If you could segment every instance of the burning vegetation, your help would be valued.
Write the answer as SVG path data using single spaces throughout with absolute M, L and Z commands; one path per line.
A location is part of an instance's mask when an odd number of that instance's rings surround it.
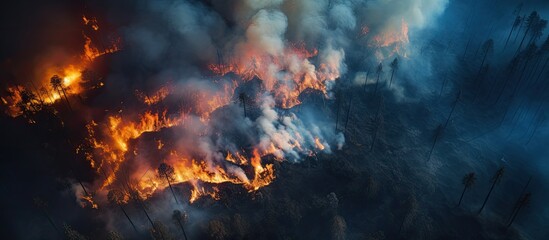
M 449 143 L 478 149 L 468 144 L 482 135 L 466 140 L 456 138 L 468 93 L 463 93 L 456 82 L 445 79 L 436 98 L 422 84 L 424 75 L 439 74 L 423 54 L 431 48 L 448 55 L 453 54 L 452 46 L 429 44 L 418 55 L 414 31 L 426 27 L 424 21 L 440 14 L 429 5 L 447 5 L 435 1 L 404 0 L 400 3 L 337 1 L 240 1 L 229 3 L 189 1 L 175 2 L 135 3 L 126 16 L 117 16 L 106 10 L 104 18 L 114 21 L 112 30 L 102 18 L 78 13 L 81 30 L 79 51 L 61 60 L 39 61 L 32 69 L 37 78 L 8 81 L 0 98 L 1 110 L 15 122 L 23 121 L 34 130 L 53 136 L 51 140 L 38 140 L 63 166 L 64 180 L 81 211 L 93 212 L 107 219 L 101 224 L 135 238 L 149 235 L 156 239 L 171 239 L 173 228 L 164 224 L 170 218 L 182 238 L 189 236 L 212 239 L 315 238 L 329 236 L 333 239 L 442 238 L 447 236 L 438 233 L 436 218 L 449 225 L 460 219 L 483 225 L 478 217 L 453 209 L 449 219 L 428 213 L 425 198 L 442 190 L 435 182 L 441 168 L 454 169 L 441 163 L 441 148 L 452 158 L 462 157 Z M 525 99 L 514 108 L 515 97 L 539 83 L 546 74 L 548 40 L 539 48 L 535 45 L 547 24 L 536 11 L 527 18 L 518 15 L 505 42 L 504 54 L 514 30 L 524 35 L 499 87 L 490 87 L 487 99 L 506 106 L 499 128 L 512 115 L 512 120 L 530 117 L 520 109 L 527 104 Z M 496 45 L 494 39 L 480 42 L 474 58 L 480 57 L 480 64 L 473 63 L 475 86 L 472 103 L 481 97 Z M 460 195 L 457 207 L 468 205 L 476 183 L 487 174 L 471 172 L 462 177 L 463 187 L 456 183 Z M 68 224 L 59 229 L 44 200 L 33 197 L 34 203 L 59 235 L 75 239 L 84 237 Z M 490 187 L 478 214 L 488 210 L 504 176 L 506 168 L 501 165 L 490 181 Z M 531 201 L 532 195 L 526 191 L 530 183 L 529 179 L 507 222 L 507 229 Z M 527 131 L 529 143 L 545 122 L 541 102 Z M 380 220 L 371 216 L 387 215 L 379 231 L 355 233 Z M 410 96 L 428 99 L 433 106 L 422 105 Z M 110 231 L 108 239 L 121 239 L 119 232 Z M 221 211 L 218 218 L 211 217 L 210 209 Z M 502 234 L 499 228 L 490 226 L 490 233 Z M 296 228 L 321 230 L 306 234 Z M 421 122 L 422 126 L 407 126 L 413 121 Z M 445 202 L 436 207 L 448 210 Z M 470 47 L 467 42 L 463 59 Z

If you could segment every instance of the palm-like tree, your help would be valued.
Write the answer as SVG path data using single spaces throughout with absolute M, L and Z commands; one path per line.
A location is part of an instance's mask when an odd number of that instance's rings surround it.
M 478 214 L 480 214 L 484 208 L 495 186 L 496 185 L 500 183 L 502 177 L 503 177 L 505 170 L 505 166 L 504 168 L 503 166 L 499 168 L 494 175 L 491 180 L 492 181 L 492 185 L 481 207 L 478 212 Z
M 535 28 L 539 28 L 539 23 L 538 23 L 541 19 L 540 15 L 535 11 L 533 11 L 528 17 L 525 22 L 526 24 L 526 29 L 524 33 L 523 37 L 515 54 L 516 56 L 520 51 L 521 49 L 525 39 L 528 34 Z
M 530 203 L 531 199 L 531 193 L 527 193 L 519 200 L 518 205 L 513 215 L 513 216 L 507 226 L 508 229 L 511 226 L 519 212 L 523 207 L 528 205 Z
M 473 186 L 476 180 L 476 176 L 474 172 L 470 172 L 464 176 L 462 180 L 462 184 L 464 185 L 464 189 L 463 190 L 460 198 L 458 204 L 459 207 L 461 203 L 465 192 L 466 192 L 466 190 Z
M 173 221 L 178 224 L 182 231 L 185 239 L 186 240 L 188 239 L 184 228 L 184 224 L 186 223 L 188 218 L 187 214 L 178 210 L 174 210 L 172 216 Z
M 164 178 L 168 183 L 170 189 L 177 205 L 179 202 L 172 187 L 171 182 L 172 181 L 175 179 L 175 172 L 173 167 L 165 163 L 161 163 L 158 168 L 158 173 L 159 177 Z
M 65 88 L 64 90 L 63 83 L 63 79 L 57 75 L 53 75 L 50 80 L 50 85 L 51 83 L 52 88 L 58 92 L 59 96 L 63 95 L 70 110 L 72 111 L 72 109 L 69 101 L 66 95 Z
M 127 213 L 123 206 L 127 201 L 127 197 L 125 193 L 121 191 L 116 189 L 113 189 L 108 192 L 107 198 L 110 203 L 119 207 L 126 217 L 132 226 L 135 231 L 138 232 L 138 231 L 135 225 Z
M 514 30 L 518 28 L 521 24 L 523 20 L 521 16 L 519 15 L 517 15 L 511 29 L 507 39 L 506 40 L 503 50 L 504 52 L 507 46 L 511 36 Z
M 389 87 L 392 85 L 393 79 L 395 73 L 398 69 L 399 67 L 399 63 L 398 58 L 396 58 L 391 62 L 390 66 L 392 70 L 391 75 Z

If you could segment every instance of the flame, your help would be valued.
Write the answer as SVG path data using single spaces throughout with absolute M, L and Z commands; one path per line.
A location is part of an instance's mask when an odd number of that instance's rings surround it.
M 325 147 L 320 141 L 318 137 L 316 137 L 314 138 L 315 146 L 316 148 L 320 150 L 324 150 L 325 148 Z
M 378 60 L 382 61 L 387 58 L 397 54 L 404 57 L 407 57 L 407 52 L 405 48 L 409 41 L 409 34 L 408 36 L 409 28 L 407 22 L 402 18 L 401 23 L 399 28 L 390 28 L 373 37 L 370 41 L 369 46 L 374 47 L 378 49 L 375 53 L 378 59 Z M 385 52 L 381 51 L 381 48 L 391 48 L 388 54 Z
M 97 22 L 97 19 L 94 17 L 89 18 L 84 15 L 83 14 L 82 18 L 84 25 L 90 25 L 93 30 L 97 31 L 99 30 L 99 26 Z
M 136 95 L 141 101 L 147 105 L 153 105 L 158 103 L 164 100 L 171 92 L 171 88 L 168 86 L 163 86 L 157 91 L 151 95 L 145 94 L 145 93 L 138 90 L 136 90 Z
M 84 34 L 85 43 L 83 53 L 81 56 L 73 58 L 72 62 L 63 66 L 51 66 L 49 62 L 37 67 L 41 73 L 41 77 L 39 77 L 37 85 L 32 84 L 32 88 L 28 88 L 23 86 L 8 87 L 7 92 L 11 96 L 3 99 L 3 104 L 8 105 L 6 112 L 10 116 L 15 117 L 19 116 L 25 111 L 29 111 L 33 112 L 41 109 L 41 105 L 51 105 L 65 96 L 69 96 L 79 94 L 84 90 L 80 84 L 84 81 L 82 78 L 82 72 L 88 68 L 95 58 L 107 54 L 113 53 L 120 50 L 120 39 L 118 39 L 105 49 L 101 50 L 94 46 L 91 38 Z M 31 92 L 37 98 L 24 105 L 20 96 L 23 91 Z M 91 26 L 95 31 L 99 30 L 96 19 L 82 16 L 83 24 Z M 55 75 L 61 77 L 62 81 L 60 87 L 53 87 L 49 80 Z M 103 86 L 102 82 L 97 86 Z
M 246 51 L 242 54 L 227 63 L 217 64 L 211 64 L 209 67 L 212 72 L 222 76 L 230 72 L 232 72 L 240 76 L 245 82 L 257 77 L 262 80 L 267 90 L 273 93 L 276 100 L 282 108 L 290 108 L 301 103 L 298 98 L 303 91 L 309 88 L 319 90 L 327 95 L 327 90 L 325 82 L 329 80 L 336 80 L 339 76 L 339 66 L 330 66 L 326 64 L 322 64 L 318 67 L 312 64 L 309 59 L 318 55 L 318 49 L 308 50 L 303 43 L 297 44 L 290 44 L 283 53 L 277 56 L 269 56 L 253 50 Z M 284 71 L 282 75 L 276 74 Z

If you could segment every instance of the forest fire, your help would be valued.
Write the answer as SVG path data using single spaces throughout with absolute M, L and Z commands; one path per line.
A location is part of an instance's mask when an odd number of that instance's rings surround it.
M 298 97 L 304 90 L 309 88 L 319 90 L 327 95 L 326 81 L 333 81 L 339 77 L 340 59 L 324 62 L 317 66 L 312 63 L 312 58 L 317 57 L 318 53 L 317 49 L 308 50 L 303 43 L 287 45 L 282 53 L 273 55 L 250 48 L 243 47 L 243 52 L 239 52 L 239 55 L 230 57 L 229 63 L 211 64 L 209 66 L 212 71 L 221 76 L 231 72 L 236 74 L 241 77 L 245 82 L 257 77 L 262 80 L 267 91 L 272 91 L 277 102 L 283 108 L 290 108 L 300 104 Z M 278 74 L 282 71 L 284 71 L 283 75 Z
M 407 57 L 407 53 L 405 47 L 410 42 L 408 34 L 409 30 L 408 23 L 403 19 L 402 19 L 399 27 L 397 29 L 396 27 L 390 28 L 373 37 L 370 41 L 369 46 L 371 47 L 378 48 L 376 54 L 381 61 L 396 54 L 400 56 Z M 391 48 L 391 50 L 387 56 L 378 49 L 383 48 Z
M 8 106 L 8 114 L 13 117 L 18 116 L 27 112 L 34 112 L 42 108 L 42 105 L 50 105 L 63 98 L 81 93 L 83 90 L 81 85 L 84 81 L 82 74 L 93 61 L 97 57 L 119 51 L 120 39 L 117 39 L 111 46 L 101 50 L 94 46 L 92 39 L 84 34 L 85 41 L 82 55 L 74 57 L 72 63 L 62 66 L 52 66 L 48 63 L 38 67 L 42 73 L 36 86 L 33 80 L 30 88 L 20 85 L 8 87 L 7 91 L 10 97 L 3 98 L 3 104 Z M 83 16 L 84 25 L 89 25 L 96 31 L 100 29 L 95 18 L 87 18 Z M 18 97 L 24 92 L 25 98 Z
M 7 34 L 0 41 L 5 48 L 0 55 L 0 112 L 2 172 L 3 239 L 337 239 L 544 239 L 549 196 L 544 189 L 549 180 L 539 169 L 545 167 L 548 130 L 549 44 L 547 13 L 549 7 L 537 1 L 525 1 L 515 8 L 513 0 L 489 1 L 407 0 L 331 1 L 198 0 L 122 1 L 9 1 L 0 24 Z

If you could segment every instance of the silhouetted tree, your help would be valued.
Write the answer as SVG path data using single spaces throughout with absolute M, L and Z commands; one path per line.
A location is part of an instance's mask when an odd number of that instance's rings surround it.
M 511 36 L 514 30 L 519 27 L 523 19 L 522 18 L 520 15 L 517 15 L 514 22 L 513 23 L 512 27 L 504 45 L 503 51 L 505 51 L 505 50 L 507 46 Z
M 350 114 L 352 105 L 353 98 L 351 94 L 349 101 L 348 109 L 347 110 L 347 114 L 344 130 L 344 132 L 346 132 L 348 124 L 350 118 Z
M 535 43 L 543 34 L 543 30 L 546 28 L 548 23 L 547 20 L 543 19 L 540 19 L 534 23 L 531 28 L 531 33 L 530 31 L 531 38 L 529 42 L 529 44 Z
M 539 22 L 541 19 L 539 15 L 536 11 L 533 11 L 528 17 L 525 22 L 526 24 L 526 29 L 524 33 L 524 35 L 517 49 L 516 54 L 518 54 L 519 53 L 521 49 L 525 39 L 528 34 L 534 28 L 539 25 Z
M 336 113 L 336 121 L 335 130 L 337 133 L 338 127 L 339 118 L 339 114 L 341 103 L 341 92 L 339 91 L 337 91 L 336 94 L 337 107 L 335 108 L 337 108 Z
M 58 92 L 59 96 L 63 95 L 70 110 L 72 111 L 72 109 L 69 101 L 66 95 L 65 88 L 64 90 L 63 83 L 63 79 L 57 75 L 53 75 L 50 80 L 50 85 L 51 83 L 52 88 Z
M 247 117 L 247 113 L 246 106 L 247 100 L 248 98 L 246 94 L 242 92 L 243 93 L 240 93 L 238 97 L 239 97 L 240 102 L 243 104 L 244 115 L 245 119 Z
M 481 86 L 479 78 L 484 67 L 485 62 L 487 58 L 487 56 L 493 52 L 494 44 L 494 43 L 493 39 L 488 39 L 482 46 L 483 58 L 475 79 L 477 82 L 477 87 L 473 101 L 477 99 L 476 98 L 480 91 L 479 88 L 479 86 Z
M 431 157 L 433 151 L 438 140 L 442 134 L 444 130 L 444 128 L 442 124 L 439 124 L 435 130 L 434 139 L 432 146 L 428 155 L 428 157 L 427 161 L 429 161 Z
M 503 176 L 505 171 L 505 167 L 500 167 L 496 172 L 492 178 L 492 180 L 491 178 L 492 183 L 491 187 L 481 207 L 478 212 L 478 214 L 480 214 L 484 208 L 496 184 L 498 184 L 501 180 L 501 179 Z
M 540 46 L 539 53 L 538 58 L 539 56 L 539 60 L 548 53 L 549 53 L 549 36 L 548 36 L 545 42 Z M 534 81 L 534 83 L 537 83 L 541 77 L 545 70 L 549 62 L 549 57 L 546 57 L 545 61 L 537 77 Z
M 25 107 L 30 106 L 31 109 L 35 112 L 39 110 L 39 109 L 36 105 L 37 97 L 35 94 L 30 91 L 26 90 L 22 90 L 21 92 L 20 90 L 21 101 L 24 105 Z M 22 109 L 21 109 L 22 111 L 24 110 Z
M 447 129 L 446 128 L 451 118 L 456 107 L 459 102 L 461 95 L 461 90 L 460 90 L 457 95 L 452 105 L 452 108 L 446 121 L 444 125 L 443 129 Z
M 524 64 L 523 68 L 520 74 L 514 89 L 512 95 L 515 95 L 521 84 L 522 80 L 527 68 L 528 68 L 529 64 L 535 55 L 537 48 L 538 47 L 534 44 L 530 44 L 525 50 L 522 54 L 521 58 L 525 61 Z
M 144 200 L 141 196 L 139 192 L 135 189 L 130 188 L 129 192 L 130 194 L 130 198 L 134 200 L 144 213 L 145 214 L 147 219 L 151 225 L 152 229 L 152 231 L 159 233 L 161 236 L 160 236 L 162 239 L 162 232 L 158 230 L 155 224 L 151 218 L 147 211 L 147 207 L 145 205 Z
M 157 172 L 158 172 L 159 177 L 164 178 L 167 182 L 177 205 L 179 202 L 173 189 L 171 183 L 171 181 L 175 180 L 175 172 L 173 167 L 165 163 L 161 163 L 158 168 Z
M 531 193 L 526 193 L 520 200 L 518 204 L 518 206 L 511 219 L 507 226 L 508 229 L 512 224 L 516 218 L 516 217 L 522 208 L 526 206 L 530 203 L 531 199 Z
M 372 68 L 368 68 L 368 70 L 366 74 L 365 80 L 363 86 L 363 91 L 366 91 L 366 87 L 367 85 L 368 79 L 371 69 Z
M 374 94 L 375 96 L 377 93 L 378 86 L 381 73 L 383 72 L 383 68 L 382 63 L 380 63 L 377 68 L 376 71 L 377 75 Z
M 399 66 L 398 58 L 396 58 L 391 62 L 390 66 L 392 70 L 391 75 L 389 87 L 392 85 L 394 75 L 397 70 L 398 70 Z
M 35 207 L 37 207 L 47 219 L 58 235 L 62 238 L 63 238 L 63 235 L 56 225 L 51 217 L 48 212 L 47 209 L 48 206 L 46 202 L 41 199 L 37 197 L 36 196 L 33 200 Z
M 464 189 L 463 190 L 460 198 L 458 204 L 459 207 L 461 203 L 465 192 L 466 192 L 466 190 L 473 186 L 476 180 L 476 177 L 474 172 L 470 172 L 464 176 L 462 180 L 462 184 L 464 185 Z
M 522 187 L 521 193 L 520 193 L 518 198 L 515 203 L 514 207 L 511 214 L 507 220 L 509 222 L 518 208 L 520 204 L 520 202 L 530 183 L 532 179 L 532 177 L 530 176 L 527 182 L 523 188 Z
M 115 189 L 113 189 L 108 192 L 107 197 L 108 200 L 110 204 L 114 205 L 119 207 L 132 226 L 135 231 L 138 232 L 138 231 L 135 225 L 127 213 L 123 206 L 127 201 L 127 195 L 123 192 L 119 190 Z
M 187 222 L 187 214 L 178 210 L 174 210 L 172 216 L 172 220 L 173 218 L 174 222 L 178 224 L 178 225 L 181 229 L 185 239 L 186 240 L 188 239 L 183 225 Z
M 501 89 L 498 95 L 494 104 L 496 104 L 500 101 L 501 97 L 505 91 L 506 88 L 511 79 L 518 67 L 520 63 L 520 58 L 517 56 L 515 56 L 508 65 L 506 69 L 507 69 L 506 80 L 505 78 L 504 84 Z

